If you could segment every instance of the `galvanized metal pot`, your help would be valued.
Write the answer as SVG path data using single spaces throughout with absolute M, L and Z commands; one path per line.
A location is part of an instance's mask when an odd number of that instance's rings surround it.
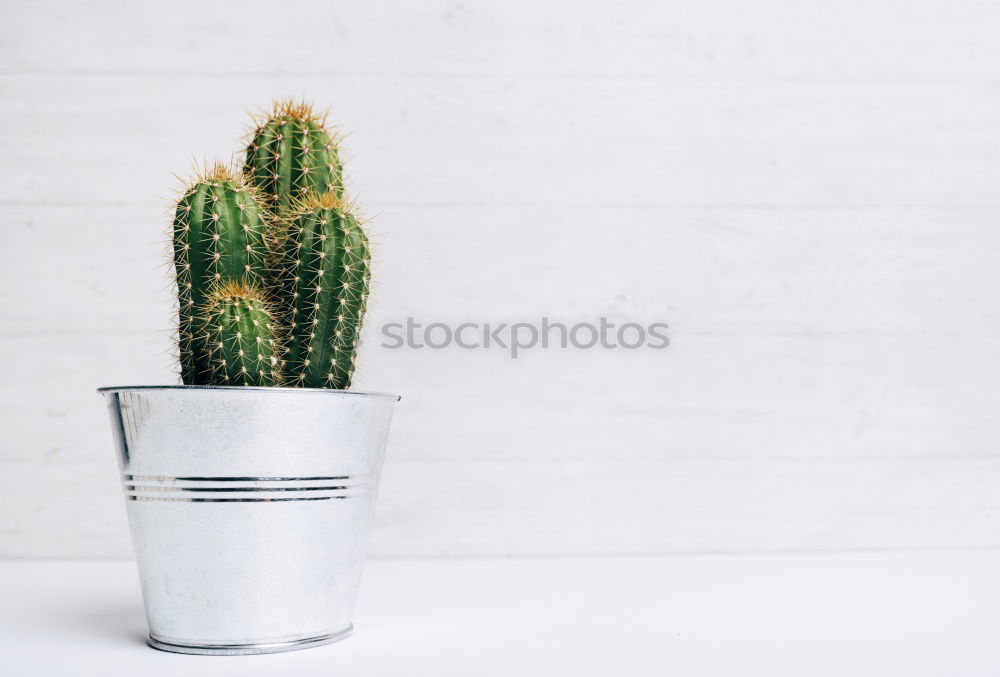
M 102 388 L 108 404 L 149 628 L 149 643 L 157 649 L 194 654 L 244 654 L 286 651 L 329 643 L 348 636 L 360 577 L 395 395 L 295 388 L 152 386 Z

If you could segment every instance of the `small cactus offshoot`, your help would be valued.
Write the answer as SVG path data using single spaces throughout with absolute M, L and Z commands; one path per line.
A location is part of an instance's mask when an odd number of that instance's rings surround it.
M 246 152 L 246 167 L 254 182 L 269 201 L 269 206 L 280 216 L 286 216 L 294 206 L 295 201 L 303 199 L 310 193 L 333 192 L 340 196 L 343 191 L 342 167 L 335 137 L 326 127 L 325 115 L 314 112 L 309 104 L 288 99 L 276 102 L 270 115 L 255 128 Z
M 173 223 L 173 250 L 179 301 L 179 349 L 183 381 L 187 384 L 205 384 L 207 376 L 205 356 L 194 342 L 195 318 L 204 306 L 209 290 L 224 283 L 237 281 L 252 285 L 262 285 L 267 269 L 267 216 L 255 198 L 256 192 L 244 179 L 242 174 L 219 163 L 199 175 L 178 202 Z
M 348 388 L 354 371 L 357 346 L 369 291 L 371 261 L 367 236 L 351 205 L 332 191 L 319 195 L 310 195 L 298 204 L 286 222 L 279 260 L 284 279 L 280 287 L 287 296 L 280 301 L 288 308 L 286 320 L 289 334 L 285 366 L 288 384 L 309 387 Z
M 197 320 L 197 340 L 200 344 L 207 363 L 207 385 L 276 386 L 281 384 L 279 361 L 280 348 L 277 335 L 277 325 L 267 302 L 258 290 L 244 283 L 228 282 L 217 287 L 209 294 L 203 314 Z

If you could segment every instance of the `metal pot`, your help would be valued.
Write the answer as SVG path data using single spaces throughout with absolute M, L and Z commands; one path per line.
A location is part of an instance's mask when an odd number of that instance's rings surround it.
M 199 654 L 248 654 L 286 651 L 330 643 L 349 636 L 388 431 L 397 395 L 294 388 L 182 386 L 102 387 L 108 404 L 149 629 L 149 645 L 168 651 Z

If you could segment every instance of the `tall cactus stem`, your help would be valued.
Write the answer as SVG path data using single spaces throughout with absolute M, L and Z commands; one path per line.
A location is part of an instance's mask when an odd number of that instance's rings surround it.
M 178 202 L 173 223 L 173 248 L 179 307 L 178 318 L 178 343 L 183 383 L 191 385 L 205 384 L 209 376 L 206 358 L 195 340 L 196 318 L 212 289 L 227 282 L 241 282 L 252 286 L 263 284 L 268 270 L 268 217 L 254 189 L 240 172 L 221 164 L 216 165 L 198 175 L 187 188 Z
M 350 204 L 333 191 L 319 195 L 311 194 L 297 204 L 294 212 L 286 219 L 280 257 L 286 295 L 288 336 L 285 371 L 289 385 L 309 387 L 345 389 L 350 386 L 356 363 L 356 352 L 369 292 L 371 261 L 368 236 Z
M 339 196 L 343 193 L 342 167 L 337 146 L 337 136 L 326 127 L 326 115 L 315 112 L 308 103 L 288 99 L 275 102 L 271 113 L 260 120 L 253 130 L 246 154 L 246 166 L 255 184 L 268 199 L 270 208 L 281 216 L 288 216 L 295 204 L 310 193 L 334 192 Z

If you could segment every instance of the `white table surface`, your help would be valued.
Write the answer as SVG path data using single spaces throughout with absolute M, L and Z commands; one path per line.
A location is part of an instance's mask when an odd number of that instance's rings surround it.
M 7 675 L 269 675 L 419 676 L 624 675 L 752 675 L 810 677 L 907 676 L 975 677 L 1000 675 L 1000 550 L 867 553 L 682 556 L 675 557 L 372 561 L 368 564 L 355 621 L 356 635 L 341 643 L 291 653 L 243 657 L 184 656 L 158 652 L 144 645 L 144 621 L 136 576 L 132 561 L 0 561 L 0 673 Z

